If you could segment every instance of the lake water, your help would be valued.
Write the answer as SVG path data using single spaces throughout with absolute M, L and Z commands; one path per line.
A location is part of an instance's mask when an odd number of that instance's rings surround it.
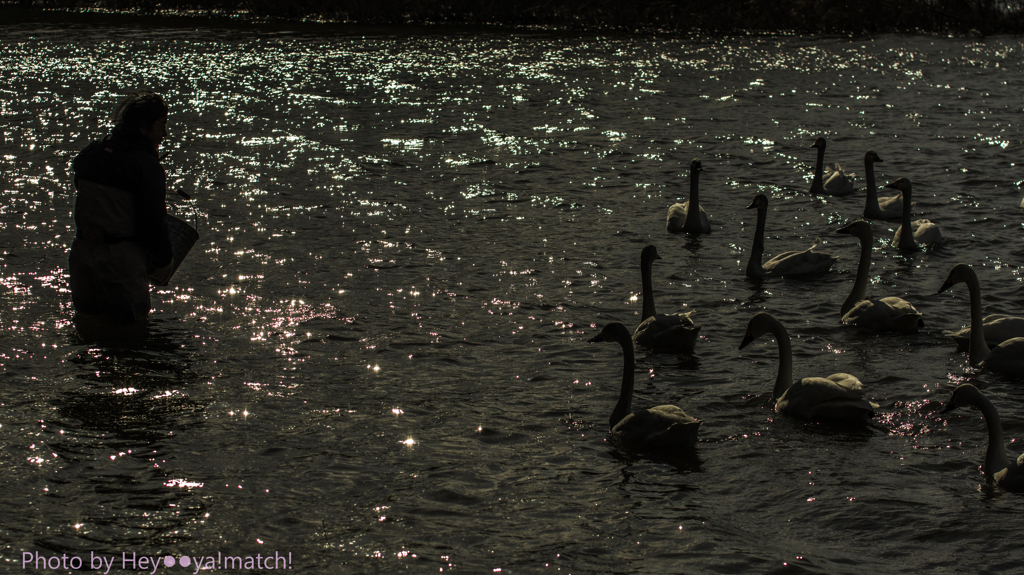
M 1024 451 L 1024 390 L 1020 378 L 977 371 L 941 332 L 969 322 L 966 286 L 935 294 L 955 262 L 972 263 L 981 280 L 985 313 L 1024 314 L 1022 225 L 1024 42 L 1015 38 L 745 36 L 722 38 L 257 26 L 142 20 L 80 22 L 60 17 L 0 24 L 0 488 L 0 550 L 5 572 L 76 572 L 53 558 L 111 561 L 111 574 L 170 558 L 158 571 L 228 570 L 223 558 L 266 559 L 301 573 L 905 573 L 1002 573 L 1020 569 L 1024 497 L 987 488 L 980 471 L 988 438 L 978 411 L 937 412 L 959 382 L 977 384 L 1000 410 L 1011 458 Z M 107 131 L 109 113 L 125 92 L 140 86 L 159 90 L 172 108 L 166 160 L 170 186 L 193 195 L 197 212 L 172 193 L 174 212 L 197 223 L 201 238 L 169 286 L 155 290 L 150 324 L 117 332 L 73 321 L 65 264 L 73 230 L 70 162 L 81 148 Z M 869 335 L 840 326 L 839 310 L 854 281 L 859 251 L 856 241 L 833 231 L 862 214 L 864 196 L 830 197 L 808 194 L 818 134 L 829 140 L 825 158 L 862 176 L 864 152 L 877 151 L 879 186 L 903 175 L 914 181 L 914 214 L 940 224 L 946 244 L 906 256 L 887 245 L 899 222 L 875 222 L 871 294 L 904 296 L 925 315 L 919 335 Z M 672 402 L 705 420 L 693 452 L 643 454 L 609 440 L 607 427 L 623 372 L 619 346 L 587 343 L 607 322 L 639 323 L 640 248 L 657 245 L 654 284 L 660 312 L 696 308 L 702 336 L 692 356 L 637 351 L 635 408 Z M 738 351 L 748 319 L 763 309 L 783 320 L 792 336 L 796 377 L 852 372 L 881 407 L 867 428 L 839 429 L 775 415 L 769 402 L 779 359 L 770 336 Z M 745 208 L 758 192 L 769 196 L 767 255 L 807 247 L 817 235 L 839 260 L 829 274 L 813 279 L 748 280 L 744 274 L 757 214 Z M 701 204 L 710 215 L 713 233 L 696 237 L 665 232 L 666 208 L 687 196 L 691 158 L 702 159 Z

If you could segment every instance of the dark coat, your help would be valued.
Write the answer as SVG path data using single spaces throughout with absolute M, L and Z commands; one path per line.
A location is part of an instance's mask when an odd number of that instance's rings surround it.
M 115 128 L 110 135 L 100 141 L 91 143 L 73 161 L 76 184 L 81 179 L 127 191 L 133 196 L 136 220 L 134 239 L 142 245 L 152 266 L 159 267 L 169 264 L 173 255 L 164 222 L 166 215 L 166 175 L 153 146 L 141 133 L 127 129 Z M 77 221 L 80 216 L 76 212 L 76 225 L 80 230 L 88 227 L 88 222 Z

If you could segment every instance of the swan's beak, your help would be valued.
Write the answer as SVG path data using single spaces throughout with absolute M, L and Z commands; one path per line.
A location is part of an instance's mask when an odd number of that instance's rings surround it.
M 849 226 L 845 226 L 835 231 L 838 234 L 842 234 L 849 235 L 850 233 L 850 228 Z
M 939 289 L 937 293 L 941 293 L 952 287 L 954 284 L 948 278 L 942 285 Z
M 604 341 L 600 333 L 598 335 L 588 340 L 589 343 L 601 342 Z
M 752 342 L 755 339 L 753 335 L 748 333 L 749 334 L 746 334 L 739 347 L 739 349 L 742 349 Z
M 889 183 L 884 186 L 886 188 L 899 189 L 899 185 L 898 183 L 894 181 Z
M 952 397 L 951 396 L 950 400 L 939 413 L 945 413 L 949 412 L 953 410 L 957 407 L 952 401 Z
M 757 207 L 756 205 L 757 201 L 756 199 L 750 203 L 747 207 L 746 209 L 756 208 Z

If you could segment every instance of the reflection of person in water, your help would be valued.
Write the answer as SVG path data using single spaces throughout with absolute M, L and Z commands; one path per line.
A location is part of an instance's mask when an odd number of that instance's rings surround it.
M 168 108 L 158 93 L 147 90 L 139 90 L 128 95 L 116 110 L 113 130 L 105 139 L 89 144 L 73 161 L 76 196 L 74 215 L 76 230 L 69 257 L 70 285 L 73 303 L 77 312 L 101 314 L 121 322 L 132 322 L 146 317 L 150 310 L 149 280 L 168 277 L 172 269 L 172 253 L 165 222 L 166 213 L 166 175 L 159 162 L 158 149 L 167 134 Z

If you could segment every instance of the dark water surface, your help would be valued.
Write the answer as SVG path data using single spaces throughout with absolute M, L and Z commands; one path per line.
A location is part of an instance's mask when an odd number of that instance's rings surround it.
M 1024 498 L 986 488 L 979 469 L 988 439 L 978 411 L 937 412 L 956 384 L 972 381 L 994 401 L 1002 416 L 1011 458 L 1024 451 L 1023 379 L 976 371 L 941 332 L 969 322 L 966 286 L 935 294 L 955 262 L 973 263 L 981 280 L 986 313 L 1022 314 L 1022 228 L 1024 41 L 1013 39 L 762 37 L 687 39 L 494 33 L 417 35 L 398 30 L 363 33 L 285 29 L 11 23 L 0 25 L 0 506 L 0 551 L 6 572 L 66 572 L 22 563 L 24 555 L 115 558 L 114 573 L 127 553 L 157 557 L 291 556 L 289 567 L 302 573 L 906 573 L 1009 573 L 1021 568 Z M 201 238 L 169 287 L 156 290 L 150 325 L 116 333 L 74 321 L 64 264 L 73 232 L 70 160 L 107 129 L 108 113 L 125 92 L 140 85 L 161 90 L 173 109 L 165 165 L 172 185 L 195 196 Z M 920 335 L 868 335 L 840 327 L 838 310 L 852 285 L 859 251 L 854 239 L 833 232 L 863 211 L 863 193 L 836 198 L 807 193 L 818 134 L 828 138 L 827 158 L 861 175 L 864 152 L 878 151 L 880 184 L 904 175 L 915 183 L 915 214 L 940 224 L 946 245 L 905 256 L 887 246 L 899 222 L 877 222 L 871 294 L 904 296 L 926 315 Z M 703 334 L 692 357 L 638 352 L 635 406 L 676 403 L 705 422 L 693 453 L 642 454 L 608 441 L 607 425 L 622 373 L 618 346 L 586 343 L 608 321 L 639 322 L 639 250 L 649 242 L 659 247 L 653 280 L 661 312 L 695 308 Z M 776 416 L 769 403 L 778 361 L 770 336 L 738 351 L 747 319 L 764 309 L 780 317 L 792 334 L 796 377 L 844 371 L 859 376 L 881 412 L 865 429 L 836 429 Z M 830 274 L 813 280 L 745 279 L 756 214 L 745 208 L 757 192 L 769 196 L 767 255 L 807 247 L 816 235 L 839 260 Z M 666 209 L 688 193 L 687 165 L 703 160 L 702 204 L 710 214 L 713 233 L 695 238 L 665 233 Z M 176 212 L 193 220 L 189 206 L 174 198 Z

